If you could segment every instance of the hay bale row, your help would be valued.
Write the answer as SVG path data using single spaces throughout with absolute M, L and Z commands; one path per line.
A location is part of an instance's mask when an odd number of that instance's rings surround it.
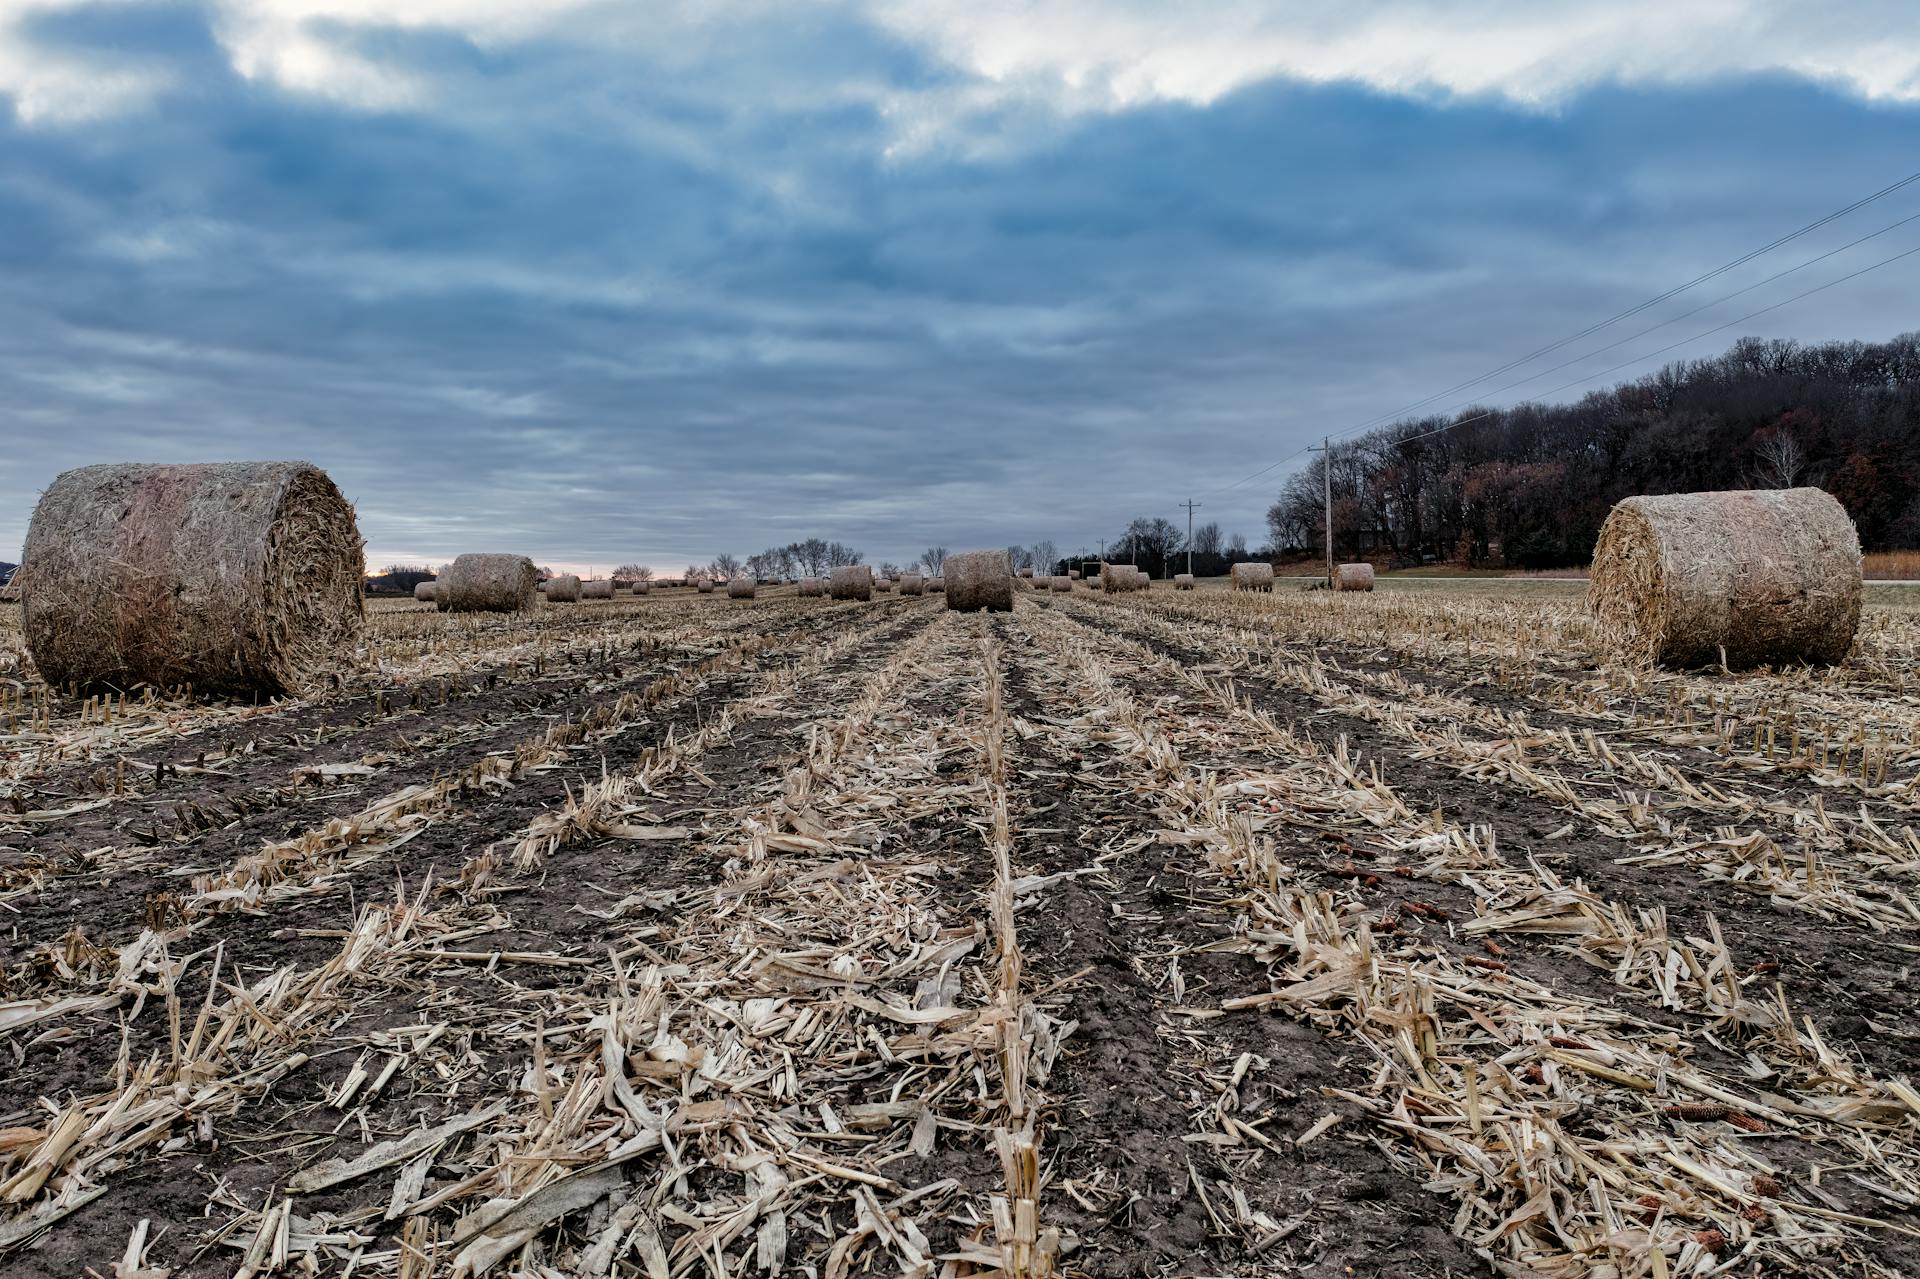
M 1196 581 L 1194 575 L 1190 573 L 1179 573 L 1173 578 L 1176 591 L 1191 591 L 1196 589 Z
M 1232 565 L 1230 571 L 1231 588 L 1236 591 L 1248 591 L 1271 592 L 1274 584 L 1274 571 L 1271 563 L 1259 562 L 1240 562 Z
M 899 593 L 904 596 L 921 596 L 924 592 L 925 580 L 922 575 L 915 573 L 905 573 L 899 578 Z
M 756 598 L 757 588 L 757 580 L 750 577 L 737 577 L 729 580 L 727 593 L 729 599 L 742 599 L 751 600 Z
M 1012 610 L 1014 577 L 1010 571 L 1006 552 L 1002 550 L 982 550 L 948 555 L 943 564 L 943 576 L 946 581 L 946 605 L 951 610 L 970 612 L 981 610 L 1003 612 Z
M 1375 570 L 1371 563 L 1345 563 L 1337 566 L 1335 577 L 1335 590 L 1343 592 L 1370 592 L 1374 590 L 1375 580 Z
M 612 581 L 608 579 L 593 579 L 580 582 L 580 594 L 582 599 L 595 600 L 611 600 L 614 594 Z
M 560 575 L 549 579 L 544 586 L 545 595 L 550 603 L 576 603 L 583 597 L 583 583 L 577 575 Z
M 834 600 L 845 600 L 871 601 L 874 591 L 874 578 L 870 568 L 864 564 L 832 568 L 829 579 L 829 593 Z
M 1800 662 L 1839 663 L 1850 651 L 1858 625 L 1863 589 L 1860 548 L 1856 529 L 1841 504 L 1821 489 L 1801 488 L 1787 490 L 1719 492 L 1628 498 L 1616 505 L 1600 531 L 1587 596 L 1600 625 L 1602 647 L 1618 658 L 1690 667 L 1724 662 L 1731 668 Z
M 219 693 L 309 694 L 351 664 L 364 621 L 364 558 L 353 510 L 324 472 L 305 462 L 244 462 L 187 465 L 111 464 L 68 470 L 54 480 L 35 507 L 14 586 L 20 591 L 25 641 L 42 678 L 52 685 L 182 685 Z

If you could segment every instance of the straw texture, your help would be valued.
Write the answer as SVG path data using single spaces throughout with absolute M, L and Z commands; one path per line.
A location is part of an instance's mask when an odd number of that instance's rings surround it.
M 537 571 L 529 557 L 509 554 L 484 553 L 461 555 L 452 562 L 445 576 L 449 587 L 449 610 L 455 612 L 517 612 L 535 609 L 539 600 Z
M 1014 582 L 1004 550 L 979 550 L 948 555 L 941 567 L 946 584 L 946 602 L 949 609 L 970 612 L 981 610 L 1003 612 L 1012 610 Z
M 1375 582 L 1375 571 L 1372 563 L 1347 563 L 1336 566 L 1335 587 L 1338 591 L 1347 592 L 1351 591 L 1370 592 L 1374 590 Z
M 829 580 L 831 597 L 838 600 L 870 601 L 874 592 L 874 578 L 870 568 L 864 564 L 832 568 Z
M 580 601 L 583 594 L 583 583 L 577 575 L 561 575 L 548 579 L 543 590 L 550 603 L 571 603 Z
M 1271 564 L 1262 562 L 1241 562 L 1231 565 L 1230 575 L 1232 588 L 1237 591 L 1271 591 L 1274 584 L 1274 572 Z

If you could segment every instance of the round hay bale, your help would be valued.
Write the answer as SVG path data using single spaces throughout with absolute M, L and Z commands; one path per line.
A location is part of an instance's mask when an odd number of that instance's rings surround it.
M 1375 578 L 1374 566 L 1370 563 L 1347 563 L 1336 566 L 1335 589 L 1342 592 L 1354 591 L 1363 592 L 1370 592 L 1374 590 Z
M 1082 574 L 1080 570 L 1069 570 L 1068 577 L 1070 581 L 1077 581 L 1081 580 Z
M 1248 591 L 1271 592 L 1274 584 L 1274 571 L 1271 563 L 1259 562 L 1240 562 L 1232 565 L 1230 571 L 1232 589 L 1236 591 Z
M 612 581 L 607 579 L 593 579 L 580 582 L 580 599 L 612 599 L 614 594 Z
M 925 590 L 929 594 L 945 594 L 945 581 L 943 576 L 935 576 L 927 579 Z
M 948 609 L 968 612 L 981 611 L 1012 611 L 1015 576 L 1011 573 L 1005 550 L 982 550 L 948 555 L 943 564 L 946 602 Z
M 445 575 L 449 588 L 449 612 L 514 612 L 531 610 L 538 604 L 537 572 L 531 560 L 524 556 L 505 554 L 467 554 L 456 557 Z
M 66 471 L 49 486 L 33 512 L 19 572 L 25 640 L 41 676 L 51 685 L 192 685 L 198 690 L 228 694 L 310 694 L 352 663 L 364 620 L 364 557 L 352 508 L 324 472 L 304 461 L 186 464 L 108 464 Z
M 697 591 L 702 594 L 713 593 L 715 589 L 715 582 L 711 579 L 700 579 L 697 583 Z
M 580 601 L 583 595 L 583 583 L 577 575 L 561 575 L 549 579 L 545 585 L 545 595 L 550 603 L 572 603 Z
M 443 578 L 436 580 L 435 587 L 434 602 L 438 611 L 443 612 L 451 611 L 451 594 L 447 581 Z
M 1731 668 L 1796 662 L 1839 663 L 1854 641 L 1862 602 L 1861 554 L 1857 533 L 1843 506 L 1821 489 L 1799 488 L 1632 497 L 1616 504 L 1601 530 L 1592 566 L 1588 600 L 1600 623 L 1603 644 L 1626 660 L 1693 666 L 1724 662 Z
M 1072 581 L 1064 575 L 1057 575 L 1049 578 L 1050 591 L 1057 593 L 1071 592 L 1072 587 Z
M 832 568 L 829 580 L 829 590 L 832 598 L 838 600 L 871 601 L 874 589 L 874 578 L 870 568 L 864 564 Z
M 433 603 L 436 597 L 436 584 L 432 579 L 416 583 L 413 593 L 413 597 L 416 602 Z
M 1196 589 L 1196 583 L 1194 575 L 1190 573 L 1178 573 L 1174 579 L 1176 591 L 1191 591 Z
M 650 594 L 653 584 L 649 581 L 635 581 L 631 587 L 633 595 L 638 596 L 645 596 Z
M 921 596 L 924 592 L 925 580 L 922 575 L 915 573 L 905 573 L 899 578 L 899 592 L 904 596 Z
M 1107 593 L 1121 593 L 1149 589 L 1150 580 L 1145 573 L 1134 565 L 1102 564 L 1099 587 Z
M 742 599 L 751 600 L 755 598 L 757 584 L 755 579 L 737 577 L 729 581 L 727 593 L 730 599 Z
M 894 582 L 890 579 L 883 577 L 875 577 L 873 584 L 874 590 L 884 593 L 889 593 L 893 591 L 894 587 Z
M 827 586 L 826 579 L 815 576 L 804 576 L 799 580 L 798 589 L 798 594 L 803 597 L 824 597 L 827 593 Z
M 1030 567 L 1022 567 L 1018 572 L 1018 576 L 1023 579 L 1032 579 L 1035 575 L 1034 568 Z

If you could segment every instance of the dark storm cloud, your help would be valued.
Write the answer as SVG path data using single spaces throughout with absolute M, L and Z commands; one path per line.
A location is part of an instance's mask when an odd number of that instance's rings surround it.
M 439 30 L 335 35 L 428 96 L 375 110 L 241 76 L 203 13 L 138 7 L 65 11 L 35 20 L 35 39 L 89 58 L 140 55 L 169 74 L 151 104 L 84 120 L 0 125 L 0 392 L 10 442 L 0 463 L 0 558 L 19 542 L 34 495 L 60 468 L 108 459 L 305 456 L 328 468 L 356 502 L 374 557 L 440 559 L 466 548 L 523 549 L 544 561 L 607 565 L 639 557 L 665 568 L 817 533 L 898 558 L 922 548 L 1038 540 L 1082 547 L 1337 429 L 1364 421 L 1622 307 L 1905 173 L 1920 110 L 1849 100 L 1793 80 L 1741 78 L 1689 89 L 1589 91 L 1546 113 L 1483 99 L 1427 104 L 1344 86 L 1262 81 L 1215 100 L 1065 116 L 1048 104 L 1001 98 L 953 132 L 903 146 L 899 105 L 967 94 L 970 77 L 843 13 L 756 22 L 675 42 L 471 41 Z M 1914 325 L 1911 266 L 1769 318 L 1760 332 L 1879 338 Z M 1716 288 L 1729 289 L 1920 207 L 1915 195 L 1872 209 Z M 1256 538 L 1275 476 L 1215 498 L 1205 513 Z M 1830 275 L 1916 242 L 1912 230 L 1825 265 Z M 1647 349 L 1737 313 L 1732 307 L 1638 344 Z

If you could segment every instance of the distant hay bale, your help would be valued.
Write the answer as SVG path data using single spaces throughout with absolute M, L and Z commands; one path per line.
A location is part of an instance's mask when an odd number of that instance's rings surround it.
M 698 580 L 697 585 L 698 594 L 713 593 L 716 586 L 714 580 L 704 578 Z
M 821 597 L 827 595 L 827 584 L 826 579 L 815 576 L 804 576 L 798 582 L 798 594 L 803 597 Z
M 580 599 L 612 599 L 614 594 L 612 580 L 604 579 L 583 580 L 580 584 Z
M 1785 490 L 1718 492 L 1627 498 L 1614 507 L 1601 530 L 1592 564 L 1588 600 L 1601 625 L 1602 643 L 1620 658 L 1686 667 L 1725 662 L 1731 668 L 1799 662 L 1836 664 L 1845 658 L 1854 640 L 1862 602 L 1862 565 L 1857 531 L 1843 507 L 1822 489 L 1800 488 Z
M 1101 569 L 1099 587 L 1107 593 L 1122 593 L 1150 589 L 1150 580 L 1144 571 L 1133 565 L 1103 564 Z
M 509 554 L 467 554 L 457 557 L 449 567 L 445 576 L 449 587 L 449 612 L 514 612 L 531 610 L 538 604 L 537 571 L 529 557 Z
M 414 589 L 413 596 L 416 602 L 433 603 L 436 597 L 436 583 L 432 580 L 427 580 L 417 583 Z
M 943 576 L 946 581 L 946 604 L 950 610 L 973 612 L 981 610 L 1003 612 L 1013 609 L 1013 578 L 1005 550 L 982 550 L 948 555 L 943 564 Z
M 644 596 L 650 594 L 653 584 L 649 581 L 636 581 L 632 583 L 632 593 L 636 596 Z
M 736 577 L 729 581 L 727 594 L 730 599 L 744 599 L 751 600 L 756 598 L 757 581 L 750 577 Z
M 904 596 L 921 596 L 924 592 L 925 580 L 922 575 L 915 573 L 905 573 L 899 578 L 899 592 Z
M 885 577 L 875 577 L 873 583 L 873 588 L 877 591 L 884 593 L 891 593 L 894 588 L 894 581 Z
M 870 568 L 865 565 L 852 565 L 833 568 L 830 573 L 829 592 L 832 598 L 838 600 L 871 601 L 874 591 L 874 578 Z
M 1196 583 L 1194 575 L 1190 573 L 1178 573 L 1174 579 L 1176 591 L 1191 591 L 1196 589 Z
M 945 577 L 937 575 L 927 579 L 925 589 L 928 594 L 945 594 Z
M 1069 570 L 1068 575 L 1070 581 L 1076 581 L 1081 580 L 1082 574 L 1080 570 Z
M 1063 575 L 1057 575 L 1049 578 L 1050 590 L 1056 593 L 1070 592 L 1072 587 L 1071 579 Z
M 1230 571 L 1231 588 L 1236 591 L 1250 591 L 1271 592 L 1274 584 L 1274 571 L 1271 563 L 1259 562 L 1240 562 L 1232 565 Z
M 1018 577 L 1025 579 L 1030 579 L 1034 577 L 1035 573 L 1033 567 L 1023 567 L 1018 570 Z
M 546 598 L 552 603 L 573 603 L 581 600 L 584 592 L 582 580 L 576 575 L 561 575 L 548 579 L 545 585 Z
M 1372 563 L 1343 563 L 1336 567 L 1335 590 L 1343 592 L 1372 592 L 1375 586 L 1375 571 Z
M 351 665 L 364 620 L 364 558 L 352 508 L 324 472 L 304 461 L 204 464 L 107 464 L 70 470 L 55 478 L 34 510 L 15 582 L 21 593 L 25 641 L 42 678 L 50 684 L 194 686 L 196 690 L 229 694 L 309 694 Z

